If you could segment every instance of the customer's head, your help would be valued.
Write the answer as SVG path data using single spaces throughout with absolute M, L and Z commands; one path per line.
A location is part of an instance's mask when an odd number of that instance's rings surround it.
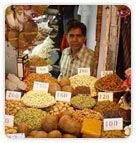
M 85 43 L 86 39 L 86 26 L 82 23 L 76 20 L 70 20 L 67 24 L 68 28 L 67 26 L 67 39 L 70 46 L 73 50 L 77 50 L 76 51 L 81 49 L 82 45 Z

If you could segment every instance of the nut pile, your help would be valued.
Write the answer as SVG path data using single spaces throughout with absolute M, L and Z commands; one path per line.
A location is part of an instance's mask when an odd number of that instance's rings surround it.
M 6 100 L 5 103 L 5 114 L 8 115 L 13 115 L 13 116 L 21 109 L 25 108 L 25 105 L 20 102 L 21 101 L 15 100 Z
M 95 99 L 90 96 L 85 95 L 81 94 L 79 94 L 75 96 L 71 99 L 71 103 L 74 107 L 78 107 L 81 108 L 79 107 L 86 108 L 92 108 L 96 103 Z
M 99 120 L 103 119 L 103 116 L 98 112 L 94 111 L 90 109 L 82 109 L 84 110 L 79 110 L 73 111 L 75 110 L 71 111 L 72 115 L 72 119 L 74 119 L 74 120 L 79 122 L 83 122 L 84 119 L 91 119 L 89 118 L 95 119 L 99 119 L 97 120 L 101 119 Z
M 5 126 L 5 134 L 13 134 L 17 133 L 17 127 Z
M 97 86 L 100 90 L 105 91 L 116 91 L 114 92 L 124 91 L 125 89 L 126 88 L 122 87 L 123 81 L 117 74 L 110 74 L 106 76 L 99 79 L 96 83 L 96 88 Z
M 51 94 L 44 91 L 30 91 L 25 94 L 24 95 L 21 99 L 22 103 L 30 107 L 41 108 L 43 108 L 51 106 L 54 104 L 55 104 L 55 100 L 53 96 L 51 96 Z
M 30 58 L 30 66 L 35 66 L 33 67 L 40 66 L 46 66 L 48 64 L 45 60 L 40 57 L 36 56 L 34 56 Z
M 26 123 L 28 125 L 29 129 L 39 129 L 41 126 L 42 120 L 46 117 L 47 113 L 46 112 L 39 109 L 33 108 L 27 108 L 23 109 L 16 113 L 14 121 L 17 126 L 18 126 L 22 123 Z
M 94 86 L 96 81 L 98 80 L 95 78 L 95 77 L 87 75 L 76 75 L 71 77 L 70 76 L 70 81 L 71 85 L 74 89 L 79 86 L 83 86 L 90 87 L 91 94 L 92 98 L 93 96 L 97 96 L 97 93 Z
M 57 103 L 53 106 L 51 111 L 48 112 L 52 115 L 57 115 L 61 113 L 66 110 L 71 111 L 73 111 L 73 107 L 70 107 L 70 103 L 66 102 L 65 102 L 57 101 L 59 102 L 55 102 Z
M 33 85 L 34 81 L 42 82 L 49 83 L 55 83 L 58 81 L 56 79 L 52 77 L 48 74 L 44 74 L 30 73 L 26 78 L 24 81 L 27 85 L 27 88 L 24 90 L 29 91 L 33 89 Z
M 114 130 L 110 131 L 102 131 L 101 139 L 102 138 L 125 138 L 125 135 L 123 131 L 119 130 Z
M 120 105 L 115 102 L 107 101 L 99 101 L 101 102 L 97 102 L 94 108 L 94 110 L 101 113 L 102 114 L 104 113 L 102 112 L 115 111 L 119 111 L 120 107 Z

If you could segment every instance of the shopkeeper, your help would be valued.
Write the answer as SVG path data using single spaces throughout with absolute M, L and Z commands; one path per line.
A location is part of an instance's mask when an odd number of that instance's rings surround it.
M 68 77 L 70 77 L 77 74 L 78 70 L 78 68 L 90 68 L 90 72 L 91 76 L 93 74 L 94 64 L 94 53 L 91 49 L 87 48 L 85 44 L 86 40 L 86 26 L 82 23 L 76 20 L 71 20 L 68 25 L 67 30 L 67 40 L 69 44 L 69 47 L 64 50 L 63 50 L 60 62 L 60 72 L 59 78 Z

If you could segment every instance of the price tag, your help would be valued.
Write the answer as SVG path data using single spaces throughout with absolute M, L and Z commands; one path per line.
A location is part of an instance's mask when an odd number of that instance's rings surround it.
M 7 91 L 6 94 L 6 100 L 20 100 L 21 98 L 21 92 L 9 91 Z
M 34 81 L 33 91 L 34 90 L 40 90 L 48 92 L 49 84 L 49 83 L 40 82 Z
M 105 101 L 110 100 L 108 101 L 113 101 L 113 92 L 98 92 L 98 101 Z
M 123 128 L 123 118 L 106 118 L 108 119 L 104 119 L 104 131 L 111 130 L 122 130 Z
M 7 134 L 7 137 L 14 139 L 16 139 L 25 138 L 25 134 L 23 133 L 18 133 L 14 134 Z
M 78 68 L 78 75 L 90 75 L 90 68 Z
M 14 124 L 14 116 L 10 115 L 5 115 L 5 126 L 13 126 Z
M 56 101 L 70 102 L 71 100 L 71 92 L 68 92 L 56 91 Z
M 112 69 L 111 71 L 101 71 L 101 77 L 103 77 L 109 74 L 113 74 L 113 73 Z
M 49 70 L 48 66 L 39 66 L 41 67 L 36 67 L 36 73 L 44 74 L 49 72 Z

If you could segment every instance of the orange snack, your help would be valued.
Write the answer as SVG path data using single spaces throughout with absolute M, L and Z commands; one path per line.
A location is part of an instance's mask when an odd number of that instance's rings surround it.
M 81 133 L 88 135 L 91 137 L 94 137 L 98 138 L 102 135 L 101 134 L 102 121 L 94 119 L 84 119 L 83 124 L 81 129 Z

